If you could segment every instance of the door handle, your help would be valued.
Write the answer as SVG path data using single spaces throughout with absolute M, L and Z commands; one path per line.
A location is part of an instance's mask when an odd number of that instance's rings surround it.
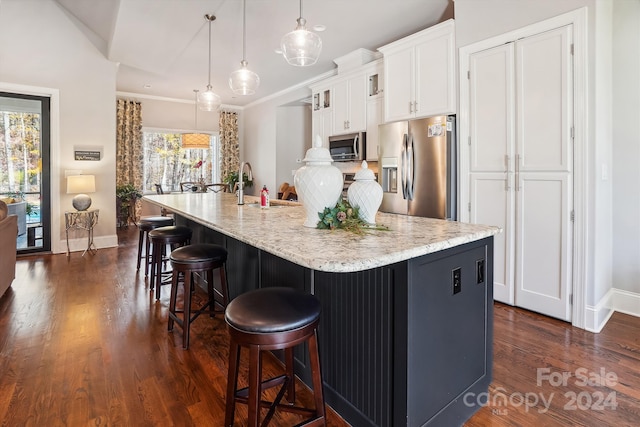
M 520 185 L 520 180 L 519 176 L 520 172 L 520 155 L 518 154 L 516 155 L 515 168 L 515 177 L 516 183 L 515 185 L 516 191 L 519 191 L 521 186 Z
M 509 155 L 505 154 L 504 159 L 505 157 L 505 170 L 506 174 L 505 187 L 505 191 L 509 191 L 510 189 L 510 179 L 509 160 Z
M 407 167 L 407 139 L 408 135 L 404 133 L 403 137 L 403 141 L 401 149 L 401 183 L 403 195 L 403 199 L 407 199 L 406 171 Z
M 414 160 L 415 162 L 414 155 L 414 139 L 412 134 L 409 139 L 407 154 L 407 161 L 408 165 L 407 176 L 407 200 L 413 200 L 414 192 Z
M 356 160 L 359 156 L 358 155 L 358 136 L 357 134 L 354 138 L 353 149 L 354 154 L 355 152 L 355 156 Z

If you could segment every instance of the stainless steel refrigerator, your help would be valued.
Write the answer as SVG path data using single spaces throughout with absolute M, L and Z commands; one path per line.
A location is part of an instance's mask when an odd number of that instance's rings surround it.
M 453 220 L 457 219 L 456 198 L 456 157 L 455 116 L 438 116 L 429 118 L 379 125 L 379 181 L 383 189 L 383 199 L 380 210 L 386 212 Z

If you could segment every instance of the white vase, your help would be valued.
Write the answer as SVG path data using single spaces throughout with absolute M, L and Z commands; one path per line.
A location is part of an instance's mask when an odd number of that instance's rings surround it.
M 378 182 L 376 182 L 374 173 L 369 169 L 366 161 L 362 161 L 362 169 L 355 173 L 354 182 L 350 185 L 347 192 L 347 198 L 351 206 L 359 208 L 359 215 L 362 220 L 369 224 L 375 224 L 375 216 L 381 204 L 383 196 L 383 192 L 382 188 Z
M 297 170 L 294 177 L 294 183 L 299 200 L 304 206 L 306 213 L 304 226 L 315 228 L 320 219 L 320 215 L 326 207 L 333 208 L 340 199 L 343 187 L 343 176 L 340 170 L 332 164 L 332 159 L 328 149 L 321 147 L 322 143 L 320 137 L 316 137 L 313 147 L 307 151 L 305 159 L 306 165 Z

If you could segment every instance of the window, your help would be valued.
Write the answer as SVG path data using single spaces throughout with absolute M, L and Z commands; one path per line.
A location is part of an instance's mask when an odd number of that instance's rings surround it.
M 160 184 L 165 191 L 180 191 L 180 182 L 197 181 L 203 180 L 207 183 L 220 183 L 220 160 L 219 139 L 217 134 L 211 134 L 210 139 L 211 144 L 210 149 L 182 149 L 181 144 L 181 134 L 170 131 L 143 131 L 144 186 L 143 192 L 155 192 L 155 184 Z

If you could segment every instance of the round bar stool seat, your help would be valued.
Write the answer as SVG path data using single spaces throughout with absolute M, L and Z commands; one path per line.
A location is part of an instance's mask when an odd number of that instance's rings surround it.
M 141 262 L 143 256 L 142 252 L 144 244 L 145 273 L 145 277 L 147 277 L 150 263 L 151 263 L 150 243 L 148 236 L 148 232 L 156 228 L 167 226 L 172 226 L 174 223 L 173 218 L 161 216 L 142 217 L 138 222 L 139 236 L 137 262 L 137 270 L 140 270 Z
M 277 409 L 311 417 L 299 425 L 312 426 L 326 424 L 324 399 L 317 338 L 317 330 L 321 309 L 320 303 L 316 297 L 290 288 L 278 287 L 271 287 L 252 291 L 242 294 L 229 303 L 224 314 L 230 337 L 229 361 L 225 419 L 225 426 L 233 426 L 236 402 L 248 404 L 248 426 L 267 425 Z M 293 347 L 307 341 L 309 352 L 309 364 L 311 368 L 315 405 L 314 409 L 295 406 L 295 385 Z M 285 374 L 280 376 L 263 381 L 261 377 L 262 351 L 285 349 Z M 249 347 L 249 384 L 247 388 L 236 390 L 241 347 Z M 261 390 L 283 384 L 273 402 L 262 401 Z M 264 419 L 260 425 L 260 406 L 269 407 Z M 288 404 L 279 403 L 286 391 Z
M 226 269 L 227 251 L 223 246 L 212 244 L 194 244 L 180 247 L 172 251 L 169 258 L 171 262 L 173 272 L 172 276 L 169 312 L 168 330 L 172 331 L 175 322 L 182 328 L 183 338 L 183 348 L 188 349 L 190 325 L 200 314 L 208 312 L 212 318 L 216 313 L 216 303 L 222 308 L 217 312 L 222 313 L 228 302 L 228 287 L 226 279 Z M 208 294 L 208 301 L 192 313 L 191 304 L 191 297 L 194 286 L 194 273 L 206 273 L 206 279 Z M 183 275 L 183 306 L 180 311 L 176 307 L 180 273 Z M 213 276 L 213 271 L 219 269 L 220 279 L 220 290 L 216 289 Z M 218 294 L 221 301 L 215 300 Z M 183 314 L 182 318 L 178 317 L 179 313 Z
M 151 244 L 151 256 L 152 254 L 150 281 L 150 289 L 155 289 L 156 299 L 160 299 L 162 280 L 162 265 L 164 261 L 164 254 L 166 246 L 169 245 L 171 250 L 189 244 L 192 236 L 192 231 L 189 227 L 183 226 L 166 226 L 156 228 L 148 232 L 148 237 Z M 163 272 L 167 274 L 170 272 Z

